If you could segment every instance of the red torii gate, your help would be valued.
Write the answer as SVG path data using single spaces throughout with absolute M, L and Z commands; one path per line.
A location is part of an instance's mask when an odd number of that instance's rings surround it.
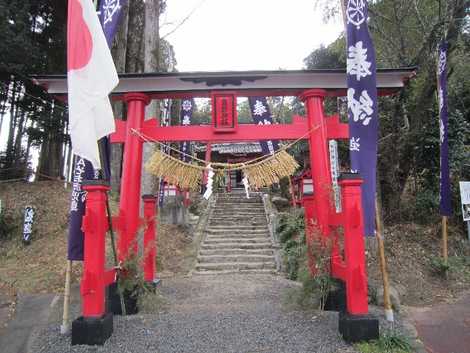
M 340 122 L 338 114 L 326 118 L 323 108 L 324 97 L 346 96 L 346 74 L 344 70 L 310 70 L 306 71 L 258 71 L 236 72 L 125 74 L 120 75 L 120 83 L 113 93 L 113 99 L 124 101 L 127 105 L 127 121 L 116 119 L 116 131 L 111 137 L 111 143 L 124 143 L 123 169 L 121 182 L 119 214 L 113 218 L 113 225 L 119 234 L 118 253 L 120 261 L 126 259 L 130 251 L 137 251 L 136 235 L 139 227 L 145 222 L 140 218 L 140 201 L 143 139 L 136 132 L 156 141 L 184 141 L 221 142 L 308 139 L 315 196 L 304 198 L 307 246 L 311 244 L 315 232 L 320 231 L 322 237 L 335 239 L 337 228 L 342 227 L 344 236 L 344 259 L 336 246 L 332 249 L 331 274 L 345 283 L 347 314 L 340 317 L 340 331 L 347 340 L 366 339 L 378 334 L 378 323 L 368 317 L 367 281 L 365 259 L 361 198 L 361 187 L 362 181 L 358 175 L 349 174 L 341 176 L 342 212 L 337 214 L 331 199 L 332 184 L 328 146 L 328 139 L 348 139 L 348 125 Z M 104 238 L 107 230 L 105 204 L 105 193 L 110 187 L 94 182 L 84 188 L 89 192 L 83 228 L 85 235 L 85 247 L 84 273 L 81 286 L 83 317 L 76 321 L 76 331 L 86 331 L 91 338 L 76 337 L 75 343 L 100 343 L 110 337 L 109 319 L 105 311 L 105 287 L 113 282 L 114 271 L 106 271 L 104 263 Z M 236 100 L 237 96 L 297 96 L 305 103 L 307 118 L 294 116 L 292 124 L 274 125 L 236 124 Z M 213 105 L 213 124 L 200 126 L 160 126 L 156 118 L 145 120 L 145 108 L 152 99 L 177 99 L 187 97 L 211 97 Z M 155 198 L 146 196 L 144 216 L 147 221 L 144 243 L 146 256 L 144 268 L 145 280 L 154 280 L 156 250 L 146 248 L 156 238 L 154 220 L 156 215 Z M 395 94 L 415 72 L 414 68 L 377 70 L 377 85 L 380 95 Z M 64 95 L 67 91 L 65 76 L 36 76 L 36 80 L 47 88 L 48 92 L 55 95 Z M 95 330 L 100 319 L 104 322 Z

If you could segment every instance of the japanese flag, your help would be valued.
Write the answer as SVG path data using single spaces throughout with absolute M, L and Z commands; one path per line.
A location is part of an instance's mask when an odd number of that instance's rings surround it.
M 100 168 L 97 140 L 115 131 L 114 118 L 108 96 L 118 83 L 118 76 L 101 26 L 93 4 L 91 0 L 69 0 L 68 11 L 68 47 L 67 51 L 68 57 L 68 93 L 70 134 L 74 153 L 90 161 L 95 168 Z

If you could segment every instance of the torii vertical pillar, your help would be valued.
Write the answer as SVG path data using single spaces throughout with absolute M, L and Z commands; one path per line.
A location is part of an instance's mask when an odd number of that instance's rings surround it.
M 139 216 L 140 212 L 140 201 L 141 183 L 143 142 L 141 138 L 132 132 L 133 128 L 138 131 L 142 128 L 145 116 L 145 107 L 149 104 L 150 100 L 147 95 L 140 93 L 129 93 L 123 97 L 128 106 L 127 113 L 126 130 L 123 161 L 123 170 L 121 182 L 120 202 L 118 223 L 119 233 L 119 260 L 123 261 L 127 258 L 132 246 L 132 250 L 136 255 L 138 245 L 136 239 L 136 235 L 141 221 Z
M 299 97 L 305 104 L 308 121 L 309 135 L 308 139 L 310 155 L 310 166 L 312 171 L 312 175 L 314 191 L 314 196 L 308 198 L 303 202 L 305 211 L 306 235 L 310 272 L 314 273 L 314 255 L 311 250 L 313 241 L 316 235 L 325 240 L 330 236 L 329 217 L 332 206 L 331 197 L 331 180 L 327 144 L 327 128 L 326 121 L 323 110 L 323 103 L 326 92 L 320 89 L 312 89 L 303 92 Z

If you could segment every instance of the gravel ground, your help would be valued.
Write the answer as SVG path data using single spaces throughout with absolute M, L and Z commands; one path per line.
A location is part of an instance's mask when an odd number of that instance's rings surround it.
M 114 317 L 114 334 L 102 347 L 70 346 L 70 337 L 59 335 L 59 326 L 55 324 L 40 332 L 31 352 L 58 353 L 113 352 L 117 353 L 146 352 L 247 352 L 293 352 L 343 353 L 355 351 L 342 340 L 337 331 L 337 313 L 287 310 L 282 303 L 288 289 L 298 285 L 279 276 L 259 275 L 226 275 L 224 276 L 200 276 L 169 279 L 165 279 L 161 288 L 166 303 L 158 314 L 144 314 L 126 317 Z

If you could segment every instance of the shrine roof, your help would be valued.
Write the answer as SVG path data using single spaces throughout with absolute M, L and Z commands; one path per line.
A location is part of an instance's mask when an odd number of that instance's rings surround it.
M 210 91 L 219 90 L 228 90 L 237 91 L 239 96 L 252 96 L 256 95 L 273 96 L 299 95 L 303 90 L 315 88 L 325 89 L 329 94 L 334 96 L 343 95 L 347 87 L 346 73 L 345 69 L 328 69 L 324 70 L 295 70 L 259 71 L 192 72 L 154 73 L 119 74 L 120 82 L 113 92 L 114 96 L 132 92 L 148 93 L 155 98 L 176 98 L 185 96 L 206 97 L 210 95 Z M 377 69 L 377 86 L 380 93 L 385 95 L 395 92 L 403 87 L 416 73 L 415 67 L 393 69 Z M 33 75 L 32 78 L 36 83 L 45 87 L 49 93 L 57 95 L 67 94 L 67 82 L 66 75 Z
M 211 144 L 211 152 L 217 152 L 221 154 L 245 154 L 262 153 L 262 149 L 259 142 L 243 142 L 239 143 L 221 143 Z M 195 149 L 198 152 L 206 152 L 206 145 L 202 145 L 200 146 L 196 146 Z

